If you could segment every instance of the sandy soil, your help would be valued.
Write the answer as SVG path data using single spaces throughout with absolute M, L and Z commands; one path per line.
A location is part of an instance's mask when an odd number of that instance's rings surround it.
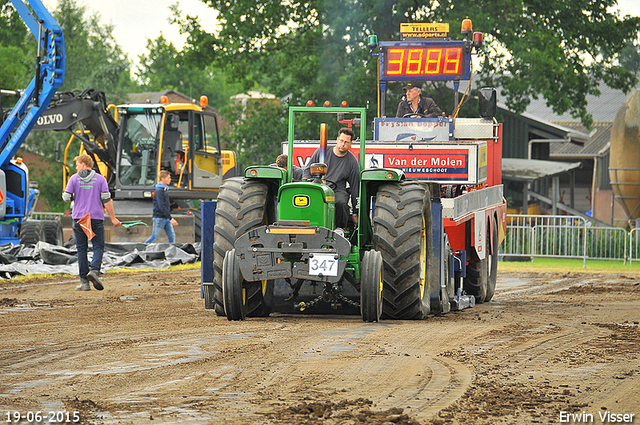
M 14 411 L 26 417 L 41 412 L 46 423 L 72 422 L 86 424 L 398 424 L 456 424 L 607 423 L 601 418 L 640 423 L 640 285 L 638 275 L 558 274 L 500 272 L 496 294 L 491 303 L 418 322 L 385 321 L 367 325 L 357 316 L 310 316 L 274 314 L 270 317 L 232 323 L 205 308 L 199 289 L 200 271 L 196 270 L 104 275 L 105 291 L 76 292 L 76 279 L 60 278 L 0 282 L 0 420 L 6 423 L 29 423 L 15 420 Z

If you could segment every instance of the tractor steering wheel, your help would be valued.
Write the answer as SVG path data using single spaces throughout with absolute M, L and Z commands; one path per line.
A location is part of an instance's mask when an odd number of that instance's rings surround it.
M 421 118 L 427 118 L 427 116 L 425 114 L 421 113 L 412 112 L 403 115 L 403 118 L 412 118 L 416 116 L 420 117 Z

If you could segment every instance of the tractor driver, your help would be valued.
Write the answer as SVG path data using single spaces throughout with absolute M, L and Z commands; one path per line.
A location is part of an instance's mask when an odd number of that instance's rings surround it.
M 328 147 L 325 157 L 325 162 L 327 166 L 327 173 L 325 177 L 327 185 L 331 187 L 335 194 L 335 227 L 343 229 L 352 228 L 357 222 L 357 202 L 359 194 L 359 179 L 360 169 L 358 161 L 354 155 L 349 150 L 355 135 L 351 129 L 347 128 L 341 128 L 338 133 L 336 144 Z M 319 162 L 320 153 L 320 149 L 317 149 L 312 156 L 303 171 L 303 179 L 311 179 L 310 169 L 309 168 L 310 164 Z M 349 195 L 351 199 L 352 212 L 350 215 L 349 202 Z M 346 187 L 348 182 L 349 188 Z
M 443 115 L 441 110 L 431 98 L 421 96 L 421 84 L 418 80 L 413 82 L 408 82 L 403 88 L 406 93 L 398 106 L 396 117 L 427 118 L 435 118 Z

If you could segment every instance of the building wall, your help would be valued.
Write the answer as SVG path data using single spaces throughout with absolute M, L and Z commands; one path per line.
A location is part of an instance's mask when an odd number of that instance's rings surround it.
M 600 221 L 616 227 L 627 227 L 627 220 L 626 215 L 622 207 L 616 202 L 612 200 L 612 189 L 602 189 L 596 188 L 595 197 L 595 202 L 593 214 L 593 217 Z M 613 221 L 611 218 L 612 202 L 614 202 L 613 215 Z

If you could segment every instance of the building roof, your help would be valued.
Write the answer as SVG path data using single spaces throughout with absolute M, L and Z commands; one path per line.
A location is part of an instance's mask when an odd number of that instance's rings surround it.
M 627 94 L 619 90 L 608 87 L 604 83 L 600 83 L 599 87 L 600 95 L 597 96 L 589 94 L 586 96 L 587 106 L 587 112 L 592 115 L 595 122 L 604 122 L 613 121 L 620 108 L 627 98 Z M 545 99 L 539 98 L 537 99 L 532 99 L 525 112 L 532 114 L 545 120 L 556 122 L 562 122 L 577 121 L 578 119 L 572 117 L 568 112 L 561 115 L 556 114 L 547 104 Z
M 229 97 L 233 100 L 256 99 L 274 99 L 277 97 L 273 94 L 269 93 L 259 90 L 250 90 L 245 93 L 240 93 Z
M 502 158 L 502 175 L 503 179 L 507 180 L 531 182 L 541 178 L 557 175 L 579 168 L 581 164 L 580 162 L 570 163 L 554 161 L 534 160 L 515 158 Z
M 608 149 L 610 140 L 610 133 L 613 122 L 594 122 L 592 131 L 589 134 L 590 138 L 586 144 L 582 145 L 571 143 L 550 143 L 550 158 L 555 159 L 572 159 L 574 160 L 591 158 L 602 155 Z M 562 126 L 579 131 L 587 132 L 587 129 L 579 122 L 572 121 L 570 122 L 559 122 Z

